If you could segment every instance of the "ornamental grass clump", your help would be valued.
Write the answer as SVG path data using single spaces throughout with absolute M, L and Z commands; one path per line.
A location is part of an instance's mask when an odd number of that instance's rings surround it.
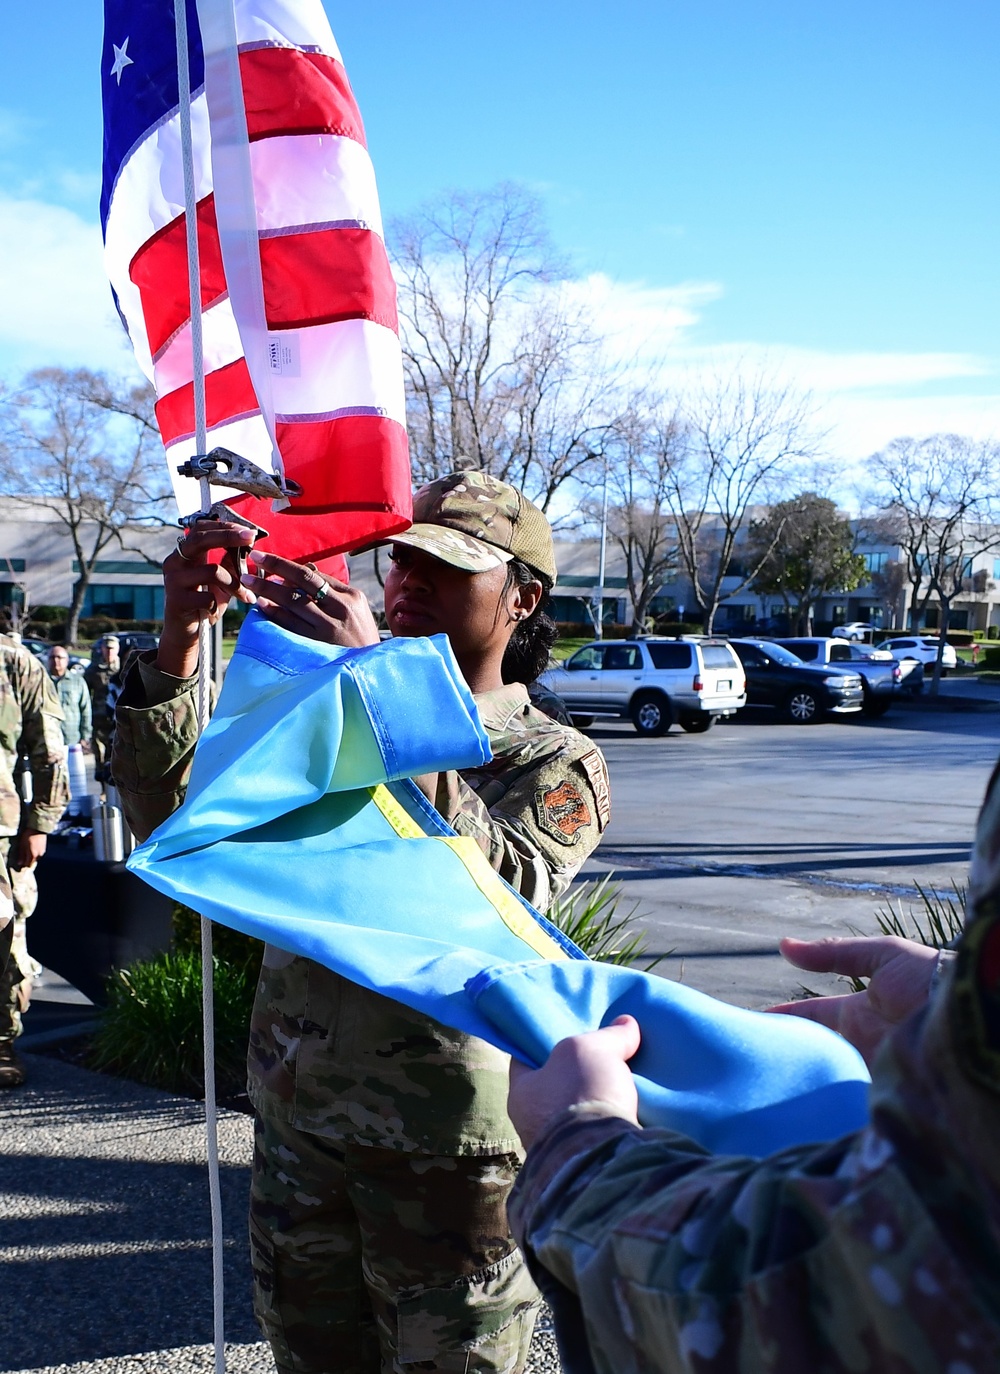
M 174 949 L 113 972 L 107 983 L 107 1002 L 87 1060 L 91 1067 L 164 1090 L 203 1098 L 202 967 L 198 917 L 180 907 L 174 917 Z M 213 960 L 216 1090 L 219 1098 L 233 1098 L 245 1092 L 248 1031 L 260 960 L 260 943 L 214 926 L 215 956 Z
M 554 902 L 548 913 L 548 919 L 566 935 L 592 960 L 619 965 L 629 966 L 645 956 L 646 934 L 642 929 L 635 930 L 639 908 L 638 902 L 622 915 L 617 913 L 624 895 L 622 883 L 615 883 L 611 872 L 594 882 L 573 887 Z M 650 972 L 668 953 L 647 958 L 644 969 Z

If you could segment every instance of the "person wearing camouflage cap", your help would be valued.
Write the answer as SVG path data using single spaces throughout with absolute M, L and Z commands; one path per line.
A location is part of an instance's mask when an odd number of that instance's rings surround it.
M 955 952 L 890 937 L 782 943 L 782 952 L 800 968 L 871 978 L 864 992 L 812 999 L 771 1009 L 806 1016 L 846 1035 L 872 1065 L 871 1125 L 838 1141 L 796 1147 L 762 1160 L 714 1155 L 681 1134 L 637 1125 L 635 1084 L 626 1063 L 639 1048 L 639 1027 L 632 1018 L 561 1043 L 537 1072 L 514 1067 L 509 1106 L 529 1153 L 511 1196 L 510 1220 L 536 1277 L 552 1306 L 567 1368 L 578 1374 L 654 1371 L 708 1374 L 861 1374 L 995 1374 L 1000 1365 L 1000 789 L 998 767 L 981 813 L 970 875 L 969 918 Z
M 506 1223 L 506 1199 L 520 1163 L 520 1146 L 506 1113 L 508 1059 L 489 1045 L 441 1026 L 312 962 L 267 948 L 250 1028 L 249 1087 L 257 1118 L 250 1224 L 257 1314 L 281 1374 L 369 1374 L 398 1368 L 516 1374 L 524 1365 L 538 1300 Z M 474 838 L 498 873 L 543 912 L 562 893 L 597 844 L 609 818 L 609 790 L 604 758 L 588 739 L 531 707 L 526 686 L 545 667 L 555 631 L 541 604 L 556 575 L 551 533 L 545 515 L 513 487 L 481 472 L 450 474 L 416 492 L 413 527 L 392 541 L 384 607 L 392 634 L 408 637 L 446 633 L 475 698 L 494 753 L 490 764 L 416 780 L 457 833 Z M 203 611 L 218 615 L 239 587 L 235 562 L 208 563 L 209 552 L 246 546 L 248 536 L 233 526 L 193 529 L 164 564 L 166 610 L 161 646 L 130 669 L 118 707 L 113 771 L 131 828 L 142 839 L 181 802 L 196 734 L 197 625 Z M 273 555 L 256 554 L 240 593 L 283 628 L 348 648 L 377 644 L 379 631 L 362 592 Z

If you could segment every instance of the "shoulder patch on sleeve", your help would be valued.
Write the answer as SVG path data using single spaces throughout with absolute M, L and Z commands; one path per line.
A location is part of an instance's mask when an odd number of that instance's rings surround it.
M 593 748 L 580 758 L 580 762 L 585 771 L 593 789 L 598 815 L 598 826 L 601 831 L 605 829 L 610 819 L 611 811 L 610 786 L 605 759 L 598 748 Z
M 564 845 L 573 845 L 579 830 L 592 824 L 591 810 L 579 787 L 568 778 L 551 788 L 539 787 L 534 794 L 536 818 L 541 830 Z

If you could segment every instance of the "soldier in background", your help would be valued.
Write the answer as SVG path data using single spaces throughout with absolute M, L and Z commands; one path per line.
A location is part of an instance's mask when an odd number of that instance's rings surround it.
M 561 1043 L 539 1071 L 514 1065 L 509 1110 L 529 1153 L 510 1202 L 510 1220 L 537 1281 L 552 1304 L 567 1374 L 626 1374 L 638 1370 L 668 1374 L 849 1374 L 849 1370 L 907 1374 L 995 1374 L 1000 1365 L 1000 793 L 997 769 L 980 820 L 970 879 L 970 921 L 954 955 L 898 939 L 783 942 L 783 953 L 802 968 L 872 977 L 865 992 L 781 1007 L 836 1028 L 873 1061 L 871 1125 L 836 1142 L 793 1148 L 762 1161 L 713 1155 L 682 1135 L 637 1125 L 635 1087 L 626 1063 L 639 1047 L 639 1027 L 631 1017 Z
M 21 1016 L 30 1001 L 31 981 L 37 970 L 27 951 L 24 924 L 35 908 L 37 897 L 34 867 L 45 851 L 47 835 L 55 829 L 67 805 L 69 792 L 62 727 L 62 711 L 52 683 L 40 663 L 9 636 L 0 635 L 0 859 L 9 871 L 14 907 L 11 954 L 0 980 L 0 1090 L 16 1087 L 25 1081 L 24 1069 L 13 1045 L 21 1030 Z M 15 779 L 18 760 L 26 756 L 30 767 L 31 801 L 23 801 Z
M 119 656 L 120 642 L 116 635 L 107 635 L 100 640 L 98 661 L 89 665 L 85 671 L 85 680 L 90 693 L 92 708 L 92 746 L 95 762 L 95 777 L 98 782 L 110 781 L 108 775 L 111 747 L 115 724 L 115 707 L 121 688 L 121 664 Z

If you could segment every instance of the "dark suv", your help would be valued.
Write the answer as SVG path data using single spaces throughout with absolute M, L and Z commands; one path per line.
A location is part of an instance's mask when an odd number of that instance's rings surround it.
M 782 711 L 793 724 L 808 724 L 822 719 L 828 714 L 847 714 L 861 712 L 864 700 L 862 680 L 858 673 L 835 665 L 816 666 L 806 663 L 778 644 L 768 641 L 743 639 L 729 641 L 742 663 L 746 674 L 748 704 L 773 706 Z

